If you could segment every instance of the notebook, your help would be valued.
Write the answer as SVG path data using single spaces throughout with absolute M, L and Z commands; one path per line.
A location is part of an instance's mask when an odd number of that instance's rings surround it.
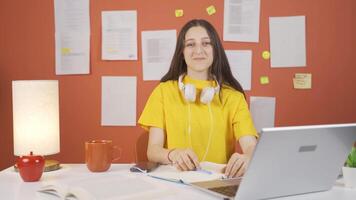
M 182 171 L 178 170 L 175 166 L 171 165 L 156 165 L 158 164 L 152 165 L 151 161 L 147 163 L 148 162 L 139 163 L 130 168 L 130 172 L 141 172 L 145 174 L 150 177 L 177 183 L 188 184 L 193 182 L 197 182 L 213 180 L 225 178 L 223 172 L 226 165 L 222 164 L 214 163 L 205 161 L 200 163 L 201 169 L 196 170 L 192 171 Z M 147 169 L 147 166 L 154 166 L 153 168 L 149 167 L 151 170 Z
M 190 185 L 201 190 L 229 199 L 244 200 L 263 199 L 308 193 L 329 190 L 334 184 L 346 159 L 347 156 L 356 140 L 356 123 L 351 124 L 337 124 L 287 127 L 271 128 L 266 128 L 262 129 L 259 140 L 248 168 L 243 178 L 239 178 L 227 180 L 219 180 L 191 183 Z M 233 193 L 228 194 L 229 191 Z

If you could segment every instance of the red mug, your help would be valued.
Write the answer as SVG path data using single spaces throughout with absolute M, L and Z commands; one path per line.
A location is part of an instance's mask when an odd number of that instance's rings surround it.
M 89 170 L 93 172 L 102 172 L 107 171 L 110 167 L 112 162 L 120 159 L 121 151 L 121 149 L 116 146 L 113 146 L 112 141 L 112 140 L 91 140 L 93 141 L 85 142 L 85 158 L 86 164 Z M 113 155 L 114 150 L 118 150 L 119 154 L 118 156 L 114 158 Z

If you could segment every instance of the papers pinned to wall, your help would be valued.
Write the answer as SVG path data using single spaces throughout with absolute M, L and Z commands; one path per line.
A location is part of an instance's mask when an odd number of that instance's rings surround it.
M 137 84 L 136 77 L 112 76 L 102 76 L 102 89 L 101 122 L 101 126 L 136 126 L 136 98 Z
M 76 1 L 68 0 L 54 0 L 55 20 L 55 67 L 56 75 L 79 74 L 89 74 L 90 64 L 90 33 L 89 10 L 89 0 L 80 0 Z
M 176 44 L 176 30 L 162 30 L 158 31 L 142 31 L 142 51 L 143 73 L 143 80 L 160 80 L 163 76 L 163 75 L 167 73 L 173 56 Z
M 103 11 L 102 14 L 102 60 L 137 60 L 137 11 Z
M 230 66 L 233 76 L 238 80 L 244 90 L 251 90 L 251 81 L 252 51 L 250 50 L 225 50 Z
M 238 0 L 240 1 L 232 0 L 224 0 L 224 22 L 223 37 L 224 41 L 230 41 L 253 42 L 259 42 L 259 32 L 260 4 L 260 0 Z
M 250 99 L 250 110 L 254 123 L 256 130 L 260 133 L 262 129 L 262 128 L 273 127 L 274 127 L 275 119 L 275 112 L 276 98 L 274 97 L 261 97 L 251 96 Z
M 269 20 L 270 40 L 271 60 L 271 67 L 301 67 L 306 66 L 306 51 L 305 28 L 305 16 L 293 16 L 291 17 L 270 17 Z

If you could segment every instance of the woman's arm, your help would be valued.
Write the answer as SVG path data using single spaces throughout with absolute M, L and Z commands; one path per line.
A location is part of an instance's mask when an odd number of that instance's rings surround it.
M 164 130 L 160 128 L 155 127 L 151 127 L 149 131 L 149 136 L 147 152 L 147 156 L 149 161 L 165 164 L 169 164 L 171 162 L 168 160 L 168 156 L 169 150 L 164 148 L 163 146 L 164 146 L 165 139 Z
M 247 154 L 250 158 L 251 157 L 257 143 L 257 140 L 255 136 L 244 136 L 240 138 L 239 141 L 240 144 L 243 152 L 243 154 Z
M 155 127 L 151 127 L 149 133 L 149 137 L 147 153 L 148 160 L 154 162 L 165 164 L 169 164 L 172 162 L 179 169 L 184 171 L 189 170 L 193 170 L 199 167 L 199 162 L 197 157 L 193 150 L 189 149 L 171 149 L 171 150 L 164 148 L 165 137 L 164 130 L 160 128 Z
M 243 153 L 244 154 L 235 153 L 231 156 L 225 170 L 225 175 L 229 177 L 237 177 L 242 176 L 245 172 L 247 168 L 251 158 L 254 150 L 257 143 L 256 137 L 252 136 L 244 136 L 239 139 L 239 140 Z

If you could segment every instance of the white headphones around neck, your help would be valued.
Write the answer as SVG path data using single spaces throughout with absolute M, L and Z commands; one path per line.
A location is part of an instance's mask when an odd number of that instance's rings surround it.
M 185 74 L 183 74 L 179 76 L 178 83 L 179 89 L 181 90 L 186 101 L 191 102 L 195 102 L 196 98 L 196 89 L 194 85 L 192 84 L 184 84 L 183 81 Z M 217 85 L 216 87 L 207 87 L 203 88 L 203 89 L 200 96 L 200 102 L 205 104 L 209 104 L 213 99 L 215 94 L 218 93 L 219 93 L 220 87 L 214 75 L 214 79 Z

